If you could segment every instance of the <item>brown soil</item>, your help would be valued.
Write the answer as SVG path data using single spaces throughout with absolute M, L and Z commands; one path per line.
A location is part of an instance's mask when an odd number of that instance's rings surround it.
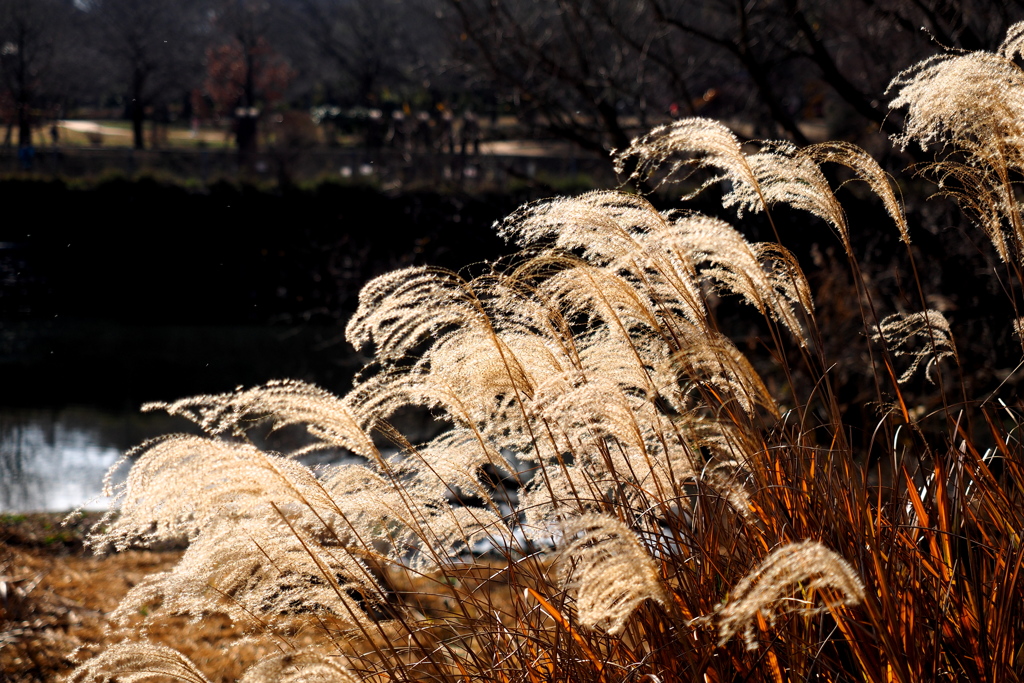
M 12 683 L 60 680 L 83 660 L 125 637 L 112 629 L 107 618 L 124 594 L 149 573 L 169 569 L 181 555 L 181 550 L 135 551 L 97 556 L 82 546 L 83 534 L 99 517 L 91 514 L 69 526 L 60 526 L 61 515 L 45 514 L 18 515 L 2 514 L 0 518 L 0 679 Z M 241 631 L 223 618 L 206 619 L 200 624 L 188 624 L 184 618 L 167 618 L 149 630 L 150 640 L 170 645 L 185 653 L 215 680 L 234 680 L 259 653 L 226 648 L 240 639 Z

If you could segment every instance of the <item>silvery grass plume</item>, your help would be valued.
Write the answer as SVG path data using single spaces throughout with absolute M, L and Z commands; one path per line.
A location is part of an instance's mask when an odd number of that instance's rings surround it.
M 784 141 L 764 141 L 757 143 L 758 150 L 748 152 L 732 132 L 719 122 L 701 118 L 688 118 L 660 127 L 633 141 L 629 148 L 617 154 L 617 169 L 623 173 L 629 160 L 636 164 L 630 179 L 647 180 L 659 174 L 662 182 L 679 180 L 680 171 L 710 168 L 720 173 L 706 181 L 687 197 L 692 197 L 720 181 L 728 181 L 729 187 L 723 197 L 723 205 L 736 207 L 741 215 L 744 211 L 761 212 L 776 204 L 784 204 L 810 213 L 825 221 L 838 235 L 849 257 L 853 256 L 846 216 L 820 167 L 822 163 L 836 163 L 848 167 L 879 196 L 905 242 L 909 243 L 909 231 L 902 208 L 896 197 L 889 178 L 874 160 L 863 150 L 849 143 L 825 143 L 801 149 Z
M 411 268 L 368 283 L 346 333 L 356 347 L 372 347 L 377 360 L 358 377 L 351 393 L 340 399 L 310 385 L 294 381 L 146 406 L 191 418 L 209 437 L 173 436 L 144 444 L 119 495 L 121 511 L 92 542 L 119 547 L 184 537 L 192 543 L 178 566 L 139 585 L 114 616 L 125 622 L 140 604 L 161 603 L 163 611 L 198 618 L 221 611 L 259 631 L 298 621 L 310 628 L 330 621 L 333 634 L 381 628 L 369 613 L 383 610 L 385 589 L 377 579 L 381 562 L 430 572 L 486 540 L 508 548 L 518 530 L 546 536 L 552 522 L 617 506 L 641 508 L 673 500 L 680 482 L 700 478 L 708 457 L 740 460 L 753 449 L 707 399 L 737 406 L 741 415 L 779 415 L 774 400 L 750 363 L 709 321 L 705 293 L 736 294 L 804 342 L 800 316 L 813 308 L 808 286 L 794 258 L 779 245 L 752 245 L 725 222 L 694 214 L 661 214 L 640 197 L 606 192 L 530 206 L 504 222 L 502 233 L 535 250 L 533 256 L 470 281 L 438 268 Z M 612 596 L 589 580 L 577 586 L 583 621 L 618 631 L 639 600 Z M 428 443 L 405 442 L 386 425 L 393 413 L 410 404 L 430 407 L 450 428 Z M 314 443 L 287 456 L 262 451 L 247 441 L 246 432 L 264 421 L 274 428 L 304 424 Z M 318 448 L 341 448 L 364 461 L 312 472 L 293 458 Z M 582 561 L 612 546 L 644 551 L 618 532 L 598 544 L 570 546 Z M 369 434 L 376 428 L 392 435 L 399 449 L 384 457 Z M 516 481 L 519 493 L 503 497 L 485 471 Z M 654 582 L 640 593 L 662 599 Z
M 352 550 L 338 543 L 317 539 L 271 509 L 265 515 L 236 519 L 226 516 L 207 529 L 190 545 L 182 558 L 171 571 L 150 575 L 128 593 L 110 617 L 114 623 L 127 626 L 149 605 L 160 605 L 162 613 L 188 615 L 195 623 L 212 614 L 225 614 L 235 622 L 249 625 L 250 629 L 286 631 L 313 621 L 352 631 L 372 627 L 367 612 L 382 609 L 385 592 L 365 563 L 353 555 Z M 152 622 L 156 615 L 149 613 L 146 620 Z
M 881 200 L 887 212 L 897 227 L 902 241 L 906 244 L 910 243 L 909 228 L 903 207 L 894 190 L 895 180 L 879 166 L 878 162 L 862 148 L 847 142 L 831 141 L 811 145 L 797 150 L 796 154 L 810 159 L 818 164 L 833 163 L 841 165 L 853 171 L 857 178 L 866 183 L 874 194 Z
M 942 358 L 957 358 L 955 345 L 948 321 L 939 311 L 927 310 L 921 312 L 906 314 L 897 313 L 884 318 L 878 325 L 873 335 L 876 341 L 884 341 L 895 356 L 909 356 L 913 359 L 911 364 L 897 380 L 901 384 L 907 382 L 923 364 L 925 375 L 929 382 L 936 383 L 932 373 Z
M 1021 52 L 1024 23 L 1011 26 L 998 52 L 953 53 L 938 55 L 914 65 L 894 78 L 888 89 L 896 94 L 890 105 L 891 109 L 907 108 L 903 134 L 894 138 L 903 148 L 915 141 L 924 149 L 933 144 L 939 144 L 947 157 L 925 167 L 938 181 L 941 192 L 954 198 L 987 234 L 1003 261 L 1024 259 L 1024 226 L 1014 188 L 1024 167 L 1024 121 L 1019 113 L 1024 109 L 1024 73 L 1016 61 Z
M 144 444 L 131 454 L 138 459 L 119 493 L 120 510 L 91 541 L 119 548 L 185 537 L 190 547 L 176 568 L 136 586 L 114 616 L 125 624 L 140 605 L 160 602 L 162 611 L 198 618 L 221 611 L 258 633 L 294 628 L 327 629 L 334 639 L 383 632 L 382 615 L 408 616 L 388 602 L 380 568 L 393 565 L 424 573 L 442 568 L 483 541 L 503 549 L 548 533 L 556 520 L 575 530 L 571 517 L 620 507 L 638 509 L 677 504 L 680 482 L 700 479 L 710 460 L 740 461 L 757 448 L 732 421 L 778 417 L 778 406 L 750 362 L 709 320 L 706 293 L 736 294 L 804 343 L 801 316 L 812 312 L 809 288 L 794 258 L 779 245 L 750 245 L 727 223 L 695 214 L 661 214 L 640 197 L 606 192 L 529 206 L 506 221 L 501 231 L 535 251 L 529 257 L 471 280 L 439 269 L 413 267 L 369 282 L 346 332 L 355 347 L 372 347 L 375 357 L 343 399 L 301 382 L 287 381 L 147 406 L 194 420 L 209 436 L 171 436 Z M 580 560 L 585 582 L 571 584 L 578 597 L 580 619 L 615 633 L 643 598 L 664 599 L 653 577 L 628 596 L 591 569 L 596 557 L 607 566 L 613 546 L 654 577 L 652 561 L 629 533 L 605 529 L 603 540 L 571 541 L 568 553 Z M 405 442 L 386 421 L 410 404 L 429 407 L 449 428 L 431 442 Z M 247 430 L 266 421 L 274 429 L 304 424 L 313 443 L 287 455 L 264 452 L 248 441 Z M 362 460 L 313 472 L 294 458 L 319 448 L 342 449 Z M 369 433 L 375 428 L 392 437 L 398 452 L 384 456 Z M 514 482 L 515 494 L 494 485 L 494 475 Z M 710 488 L 731 486 L 727 478 L 712 476 Z
M 69 679 L 73 683 L 89 683 L 110 680 L 107 671 L 117 671 L 117 681 L 128 683 L 148 681 L 163 677 L 187 683 L 211 683 L 189 660 L 173 649 L 165 646 L 141 643 L 123 643 L 111 647 L 85 664 Z M 299 651 L 271 655 L 249 669 L 238 683 L 356 683 L 360 680 L 341 664 L 336 657 L 329 657 L 320 652 Z
M 625 173 L 628 159 L 635 158 L 635 169 L 631 175 L 632 179 L 648 179 L 661 172 L 664 177 L 662 181 L 678 180 L 677 173 L 689 171 L 697 167 L 710 167 L 720 169 L 724 176 L 709 179 L 687 198 L 693 196 L 724 178 L 756 190 L 760 184 L 735 134 L 721 122 L 693 116 L 652 130 L 647 134 L 632 141 L 628 149 L 616 155 L 616 171 L 621 175 Z
M 833 610 L 842 605 L 851 606 L 859 604 L 866 598 L 863 584 L 851 566 L 838 554 L 814 540 L 786 544 L 776 549 L 753 571 L 739 582 L 730 593 L 729 600 L 716 609 L 719 634 L 719 645 L 723 645 L 738 633 L 742 633 L 748 649 L 758 649 L 757 622 L 759 616 L 764 618 L 770 627 L 774 625 L 779 615 L 785 613 L 813 614 L 825 610 Z M 820 606 L 815 601 L 816 593 L 820 593 L 824 602 Z M 801 598 L 793 595 L 801 588 Z
M 301 651 L 296 653 L 288 652 L 267 657 L 247 671 L 239 683 L 357 683 L 361 680 L 339 663 L 337 656 L 326 656 L 323 652 L 311 651 Z
M 117 680 L 126 683 L 133 683 L 149 680 L 161 676 L 188 683 L 210 683 L 209 679 L 186 657 L 170 647 L 146 643 L 120 643 L 112 646 L 88 661 L 76 670 L 69 680 L 73 683 L 98 683 L 112 680 L 111 672 L 116 672 Z
M 599 628 L 613 635 L 622 631 L 628 618 L 640 604 L 647 600 L 663 604 L 668 600 L 661 583 L 657 565 L 631 530 L 619 520 L 607 515 L 591 514 L 565 520 L 559 527 L 563 536 L 562 556 L 560 560 L 562 585 L 576 597 L 576 608 L 580 623 L 591 628 Z
M 358 347 L 375 347 L 381 362 L 359 378 L 345 404 L 358 405 L 363 425 L 386 419 L 402 406 L 418 403 L 438 411 L 458 430 L 466 430 L 493 461 L 506 449 L 539 473 L 526 487 L 527 515 L 541 529 L 561 505 L 603 505 L 610 476 L 628 476 L 637 483 L 633 491 L 654 490 L 677 467 L 676 477 L 693 471 L 683 429 L 667 440 L 663 437 L 675 418 L 657 405 L 667 403 L 675 414 L 686 414 L 703 401 L 702 390 L 737 404 L 744 413 L 778 412 L 772 398 L 749 362 L 707 320 L 704 291 L 738 294 L 766 315 L 786 325 L 804 343 L 797 310 L 811 308 L 808 286 L 794 259 L 782 248 L 749 244 L 728 224 L 698 215 L 662 215 L 641 198 L 621 193 L 603 192 L 526 206 L 501 225 L 502 233 L 536 252 L 507 271 L 469 280 L 435 269 L 411 269 L 382 277 L 363 290 L 360 308 L 348 326 L 349 339 Z
M 167 403 L 153 402 L 143 405 L 142 411 L 165 411 L 169 414 L 184 417 L 195 423 L 211 436 L 231 435 L 240 438 L 259 423 L 270 422 L 274 431 L 291 425 L 304 425 L 315 441 L 303 451 L 290 453 L 290 457 L 297 457 L 309 451 L 327 448 L 341 448 L 366 458 L 376 459 L 380 456 L 373 441 L 361 427 L 351 409 L 336 397 L 328 392 L 307 383 L 295 380 L 271 381 L 265 385 L 247 390 L 240 388 L 232 393 L 191 397 Z
M 163 540 L 194 539 L 205 529 L 227 514 L 243 520 L 271 504 L 289 508 L 299 506 L 321 515 L 335 515 L 341 512 L 323 485 L 309 470 L 293 460 L 264 452 L 251 445 L 188 435 L 173 435 L 146 442 L 129 453 L 137 459 L 124 483 L 111 491 L 120 505 L 116 515 L 109 514 L 90 541 L 97 546 L 111 545 L 121 550 L 135 543 L 145 544 Z

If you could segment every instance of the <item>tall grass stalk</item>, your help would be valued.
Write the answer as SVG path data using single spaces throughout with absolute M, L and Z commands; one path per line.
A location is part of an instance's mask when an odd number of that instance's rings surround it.
M 209 436 L 170 436 L 141 445 L 115 511 L 91 539 L 105 549 L 186 537 L 190 545 L 177 567 L 137 585 L 113 616 L 126 628 L 170 614 L 230 614 L 267 647 L 243 681 L 365 680 L 622 681 L 1016 681 L 1024 675 L 1024 458 L 1019 400 L 1000 385 L 973 396 L 957 325 L 930 305 L 895 184 L 866 152 L 842 142 L 800 149 L 784 142 L 742 143 L 720 123 L 693 118 L 654 130 L 617 156 L 638 178 L 659 184 L 711 172 L 693 194 L 725 187 L 722 202 L 744 214 L 788 207 L 811 213 L 834 233 L 851 273 L 847 291 L 816 297 L 798 258 L 779 242 L 751 243 L 732 224 L 694 212 L 659 213 L 645 198 L 624 192 L 599 192 L 525 205 L 497 228 L 524 250 L 473 279 L 432 268 L 409 268 L 370 281 L 346 330 L 350 342 L 373 357 L 344 398 L 295 380 L 146 407 L 192 418 Z M 895 78 L 893 107 L 907 109 L 903 144 L 939 145 L 937 162 L 924 168 L 981 228 L 1004 266 L 1000 282 L 1019 312 L 1024 233 L 1016 190 L 1024 165 L 1024 73 L 1017 64 L 1024 25 L 1016 25 L 998 52 L 939 55 Z M 878 197 L 908 255 L 910 293 L 893 300 L 867 280 L 848 218 L 821 166 L 843 165 Z M 206 680 L 218 674 L 140 636 L 86 661 L 75 680 Z M 731 297 L 746 304 L 762 330 L 745 348 L 724 333 L 714 302 Z M 850 364 L 870 376 L 873 395 L 859 396 L 875 421 L 861 436 L 843 394 Z M 307 430 L 308 445 L 285 454 L 259 449 L 250 435 L 262 424 Z M 444 428 L 436 438 L 413 443 L 388 421 L 409 407 L 428 410 Z M 338 448 L 356 460 L 314 471 L 296 462 L 297 455 Z M 856 312 L 857 328 L 836 326 L 840 306 Z M 1006 329 L 1024 330 L 1019 318 L 1000 321 Z M 841 272 L 815 281 L 841 283 Z M 160 605 L 142 619 L 140 607 Z

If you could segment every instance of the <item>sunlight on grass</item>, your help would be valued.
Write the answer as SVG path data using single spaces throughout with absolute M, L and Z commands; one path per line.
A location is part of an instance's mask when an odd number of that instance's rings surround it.
M 129 637 L 81 665 L 72 680 L 141 680 L 157 675 L 199 683 L 219 674 L 138 634 L 168 615 L 228 615 L 269 652 L 240 680 L 749 681 L 857 681 L 1020 680 L 1024 623 L 1021 534 L 1024 523 L 1024 455 L 1019 438 L 1021 407 L 1013 392 L 969 377 L 964 330 L 935 307 L 918 274 L 936 265 L 921 261 L 894 183 L 865 151 L 840 143 L 799 148 L 781 140 L 743 143 L 725 125 L 687 118 L 638 138 L 616 160 L 639 185 L 665 188 L 684 180 L 697 194 L 722 191 L 721 203 L 742 215 L 765 214 L 777 237 L 780 216 L 809 213 L 834 245 L 835 261 L 806 274 L 800 257 L 779 242 L 751 242 L 733 224 L 692 211 L 659 212 L 643 196 L 617 190 L 527 204 L 496 227 L 523 250 L 474 277 L 430 267 L 406 268 L 369 281 L 345 333 L 350 343 L 371 359 L 343 398 L 296 380 L 145 406 L 193 420 L 207 436 L 172 435 L 139 445 L 116 511 L 92 537 L 94 547 L 115 550 L 181 538 L 190 544 L 177 566 L 135 585 L 112 615 Z M 992 275 L 1016 312 L 1021 310 L 1024 227 L 1015 190 L 1024 169 L 1024 76 L 1016 63 L 1024 25 L 1016 25 L 998 53 L 941 54 L 893 80 L 894 105 L 909 111 L 902 143 L 936 147 L 937 161 L 915 171 L 933 177 L 985 234 L 999 262 Z M 856 239 L 865 230 L 888 230 L 900 265 L 898 298 L 884 297 L 865 274 Z M 837 170 L 841 182 L 860 181 L 875 195 L 885 226 L 852 224 L 829 179 Z M 431 439 L 413 444 L 390 421 L 409 409 L 428 410 L 443 428 Z M 307 441 L 288 452 L 258 448 L 251 434 L 303 425 Z M 344 451 L 356 460 L 311 471 L 294 458 L 318 450 Z M 742 311 L 751 337 L 732 339 L 717 316 L 724 300 Z M 1008 340 L 1019 318 L 993 321 Z M 868 377 L 865 392 L 852 382 L 856 371 Z

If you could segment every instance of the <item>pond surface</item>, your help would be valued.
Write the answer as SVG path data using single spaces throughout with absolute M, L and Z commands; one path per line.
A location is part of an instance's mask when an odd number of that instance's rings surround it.
M 0 314 L 0 377 L 4 378 L 0 409 L 0 511 L 65 511 L 81 506 L 104 509 L 108 501 L 99 498 L 105 471 L 128 450 L 150 438 L 178 432 L 197 433 L 191 422 L 159 413 L 141 413 L 137 408 L 146 402 L 176 399 L 187 396 L 228 392 L 238 386 L 255 387 L 273 379 L 296 377 L 339 392 L 361 359 L 339 347 L 337 326 L 234 326 L 132 325 L 101 320 L 5 321 Z
M 120 415 L 83 408 L 71 408 L 62 410 L 0 411 L 0 512 L 69 511 L 79 507 L 95 510 L 105 510 L 110 499 L 102 497 L 103 481 L 107 472 L 129 448 L 147 438 L 169 431 L 180 431 L 188 424 L 160 415 Z M 112 476 L 114 482 L 123 480 L 128 470 L 127 463 Z
M 0 513 L 23 512 L 67 512 L 75 509 L 106 510 L 111 500 L 102 496 L 104 479 L 109 469 L 130 449 L 154 437 L 178 433 L 200 434 L 198 428 L 186 419 L 160 413 L 112 412 L 84 406 L 50 410 L 0 409 Z M 258 428 L 248 433 L 253 443 L 267 451 L 286 453 L 298 451 L 312 442 L 302 427 L 288 427 L 270 434 L 268 428 Z M 424 441 L 437 431 L 428 413 L 424 411 L 396 417 L 395 423 L 408 437 Z M 299 457 L 299 462 L 314 467 L 344 462 L 363 462 L 342 450 L 324 449 Z M 112 474 L 111 483 L 116 484 L 124 480 L 131 466 L 128 460 Z M 388 457 L 397 451 L 381 443 L 381 452 Z

